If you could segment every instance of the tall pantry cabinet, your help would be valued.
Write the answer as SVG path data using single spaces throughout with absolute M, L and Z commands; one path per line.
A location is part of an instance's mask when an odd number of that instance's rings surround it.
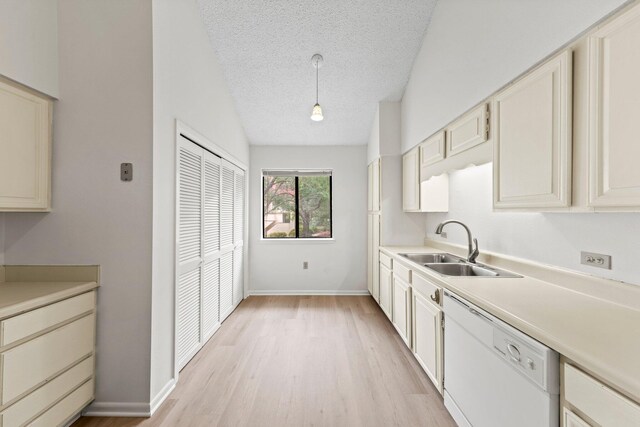
M 182 369 L 219 327 L 221 323 L 243 299 L 243 268 L 245 185 L 245 170 L 203 148 L 180 135 L 178 143 L 177 212 L 176 319 L 176 353 L 178 369 Z
M 368 247 L 368 290 L 375 300 L 379 302 L 379 272 L 378 268 L 379 260 L 380 228 L 380 206 L 381 160 L 378 158 L 368 165 Z

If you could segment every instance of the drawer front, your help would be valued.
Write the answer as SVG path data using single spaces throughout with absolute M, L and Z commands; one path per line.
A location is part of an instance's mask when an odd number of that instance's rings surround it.
M 393 271 L 394 276 L 398 277 L 406 283 L 411 285 L 411 270 L 406 267 L 400 263 L 396 262 L 394 266 Z
M 91 314 L 11 349 L 0 354 L 1 372 L 2 395 L 1 404 L 5 404 L 38 386 L 84 357 L 93 352 L 94 348 L 94 332 L 95 314 Z
M 38 426 L 45 427 L 61 426 L 82 410 L 93 398 L 94 389 L 93 378 L 81 386 L 29 424 L 30 427 L 34 427 Z
M 71 298 L 4 320 L 0 324 L 0 348 L 34 334 L 89 311 L 93 310 L 95 306 L 95 292 L 90 292 Z
M 10 406 L 1 413 L 2 427 L 18 426 L 22 425 L 38 414 L 44 411 L 61 398 L 93 376 L 94 366 L 94 358 L 91 356 L 23 398 L 14 404 Z
M 392 258 L 386 255 L 386 254 L 382 252 L 381 251 L 379 255 L 380 263 L 386 267 L 390 270 L 394 269 L 393 268 Z
M 412 275 L 412 287 L 421 294 L 432 303 L 438 306 L 441 306 L 442 291 L 440 287 L 432 283 L 425 278 L 418 274 L 414 272 Z
M 564 364 L 564 399 L 603 427 L 635 427 L 640 426 L 640 406 L 571 365 Z

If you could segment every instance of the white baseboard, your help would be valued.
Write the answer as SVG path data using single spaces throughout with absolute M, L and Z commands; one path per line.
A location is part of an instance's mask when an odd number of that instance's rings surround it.
M 354 296 L 369 295 L 368 290 L 363 290 L 249 290 L 249 295 L 264 296 Z
M 95 401 L 83 411 L 83 416 L 110 417 L 151 417 L 150 403 L 136 402 L 132 403 L 124 402 L 97 402 Z
M 171 393 L 174 389 L 176 385 L 176 381 L 173 377 L 171 380 L 167 382 L 157 395 L 151 400 L 150 409 L 151 416 L 161 405 Z

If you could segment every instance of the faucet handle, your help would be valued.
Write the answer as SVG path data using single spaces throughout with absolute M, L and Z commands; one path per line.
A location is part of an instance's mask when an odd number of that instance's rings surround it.
M 469 254 L 468 259 L 469 262 L 474 263 L 476 262 L 476 259 L 479 255 L 478 240 L 475 238 L 473 238 L 474 247 L 473 248 L 472 252 Z

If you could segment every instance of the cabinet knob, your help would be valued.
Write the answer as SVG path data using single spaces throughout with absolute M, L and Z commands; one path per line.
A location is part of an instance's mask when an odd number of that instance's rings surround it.
M 440 291 L 441 290 L 437 289 L 434 294 L 430 296 L 431 299 L 438 304 L 440 304 Z

